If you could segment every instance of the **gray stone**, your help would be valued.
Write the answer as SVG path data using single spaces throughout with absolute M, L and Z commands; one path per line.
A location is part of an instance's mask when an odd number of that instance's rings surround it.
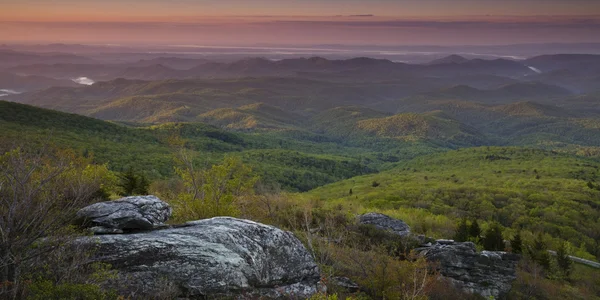
M 100 234 L 121 234 L 125 232 L 121 229 L 113 228 L 109 228 L 101 226 L 94 226 L 87 229 L 91 232 L 91 233 L 99 235 Z
M 359 217 L 359 223 L 366 225 L 372 225 L 380 229 L 390 231 L 396 234 L 404 237 L 410 235 L 410 227 L 404 222 L 400 220 L 392 218 L 386 215 L 378 213 L 371 212 L 371 213 L 364 214 Z
M 520 259 L 520 255 L 498 251 L 485 251 L 477 252 L 475 244 L 471 242 L 456 242 L 449 240 L 441 240 L 428 247 L 424 247 L 416 249 L 417 252 L 425 256 L 428 261 L 434 261 L 439 263 L 439 270 L 442 275 L 447 278 L 456 286 L 469 292 L 479 294 L 487 298 L 491 296 L 498 298 L 504 295 L 510 291 L 512 283 L 516 278 L 516 265 Z
M 516 266 L 521 257 L 515 254 L 497 251 L 487 251 L 477 252 L 475 244 L 471 242 L 456 242 L 452 240 L 441 239 L 435 241 L 422 236 L 416 236 L 411 234 L 409 226 L 402 221 L 377 213 L 367 213 L 359 217 L 359 223 L 373 225 L 378 228 L 392 232 L 401 236 L 407 240 L 415 239 L 421 247 L 414 250 L 422 255 L 429 261 L 437 262 L 441 275 L 449 280 L 456 286 L 469 292 L 479 294 L 485 297 L 493 296 L 497 298 L 509 292 L 513 281 L 516 277 Z
M 254 297 L 277 298 L 306 298 L 317 292 L 318 284 L 320 280 L 319 270 L 311 255 L 297 238 L 290 232 L 283 231 L 274 227 L 250 221 L 226 217 L 219 217 L 210 219 L 189 222 L 182 226 L 128 234 L 91 236 L 79 238 L 76 243 L 98 247 L 92 260 L 110 264 L 117 273 L 117 278 L 110 286 L 116 288 L 121 295 L 135 299 L 146 299 L 165 290 L 165 287 L 174 287 L 175 297 L 204 298 L 232 297 L 237 298 Z
M 331 277 L 331 282 L 335 285 L 342 288 L 351 293 L 360 291 L 360 286 L 356 283 L 350 279 L 346 277 Z
M 77 212 L 75 222 L 86 227 L 96 227 L 98 233 L 110 233 L 111 229 L 130 230 L 148 230 L 162 225 L 171 216 L 172 212 L 171 207 L 165 202 L 154 196 L 151 195 L 147 196 L 134 196 L 122 198 L 114 201 L 101 202 L 93 204 L 83 208 Z M 118 234 L 118 231 L 113 232 Z

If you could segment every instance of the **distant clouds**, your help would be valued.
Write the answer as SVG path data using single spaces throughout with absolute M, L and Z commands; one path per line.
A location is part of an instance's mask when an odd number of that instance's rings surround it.
M 596 0 L 101 0 L 1 0 L 0 5 L 0 20 L 13 21 L 175 21 L 179 18 L 218 16 L 341 16 L 368 17 L 377 16 L 396 17 L 455 16 L 515 15 L 520 16 L 600 14 L 600 1 Z
M 467 19 L 463 20 L 435 21 L 437 20 L 391 20 L 369 21 L 343 21 L 331 20 L 327 21 L 321 20 L 316 21 L 312 20 L 278 20 L 274 22 L 301 25 L 332 26 L 365 27 L 388 27 L 437 28 L 444 29 L 455 28 L 459 29 L 468 28 L 484 28 L 505 29 L 514 28 L 518 29 L 549 28 L 564 29 L 568 28 L 583 29 L 595 29 L 600 28 L 600 17 L 580 18 L 574 18 L 566 17 L 561 19 L 548 20 L 540 19 L 521 19 L 501 20 L 471 20 Z M 367 15 L 355 15 L 358 16 L 369 16 Z
M 523 17 L 515 16 L 417 17 L 383 17 L 367 14 L 340 16 L 243 16 L 233 17 L 181 18 L 177 21 L 144 21 L 128 22 L 124 21 L 86 22 L 63 21 L 59 22 L 0 22 L 0 42 L 16 42 L 117 43 L 194 44 L 219 45 L 253 45 L 259 43 L 292 44 L 330 44 L 334 43 L 351 44 L 412 45 L 422 44 L 439 45 L 487 44 L 537 43 L 558 42 L 600 42 L 600 16 L 537 16 Z

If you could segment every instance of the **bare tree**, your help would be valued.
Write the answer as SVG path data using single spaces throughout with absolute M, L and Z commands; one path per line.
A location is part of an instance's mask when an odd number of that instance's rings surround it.
M 0 282 L 5 283 L 0 286 L 0 295 L 6 298 L 17 298 L 20 287 L 21 273 L 32 259 L 54 249 L 53 236 L 68 224 L 75 210 L 93 202 L 95 193 L 100 189 L 103 176 L 108 172 L 104 166 L 97 168 L 90 166 L 88 160 L 79 157 L 72 152 L 52 150 L 45 147 L 36 151 L 27 151 L 19 147 L 0 156 Z

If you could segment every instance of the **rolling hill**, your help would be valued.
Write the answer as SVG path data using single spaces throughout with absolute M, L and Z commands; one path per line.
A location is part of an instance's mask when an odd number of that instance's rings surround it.
M 384 107 L 398 98 L 428 89 L 429 83 L 417 85 L 402 82 L 372 84 L 336 83 L 298 78 L 285 78 L 268 77 L 264 78 L 173 80 L 149 81 L 118 79 L 106 82 L 98 82 L 92 85 L 72 88 L 52 88 L 42 91 L 27 93 L 9 98 L 13 100 L 42 107 L 88 115 L 103 110 L 105 106 L 119 106 L 125 110 L 135 110 L 138 104 L 128 104 L 134 99 L 147 102 L 145 109 L 160 110 L 151 106 L 162 102 L 179 103 L 180 107 L 187 106 L 197 115 L 219 108 L 236 107 L 261 102 L 293 112 L 320 111 L 340 106 L 353 105 L 360 103 L 375 107 Z M 119 120 L 117 116 L 109 114 L 96 115 L 107 120 Z M 141 121 L 148 117 L 144 116 L 126 121 Z M 169 121 L 182 120 L 176 116 Z
M 297 130 L 304 125 L 305 121 L 304 117 L 298 114 L 284 111 L 279 108 L 262 103 L 256 103 L 235 108 L 226 108 L 214 110 L 203 114 L 197 117 L 198 121 L 226 129 L 238 131 L 277 130 L 293 129 Z
M 464 146 L 464 145 L 473 146 L 486 144 L 486 138 L 474 128 L 460 123 L 441 112 L 430 112 L 432 113 L 420 114 L 409 113 L 394 115 L 389 117 L 373 119 L 359 120 L 351 130 L 355 130 L 369 136 L 398 139 L 410 141 L 425 140 Z
M 562 240 L 568 240 L 574 245 L 582 245 L 582 250 L 591 253 L 590 257 L 599 256 L 598 232 L 592 228 L 599 228 L 600 191 L 588 187 L 587 182 L 598 182 L 600 165 L 597 161 L 547 151 L 523 148 L 480 147 L 464 149 L 420 157 L 402 164 L 394 169 L 376 174 L 356 177 L 318 188 L 307 194 L 313 197 L 335 205 L 339 203 L 363 205 L 366 210 L 374 209 L 394 215 L 406 209 L 419 217 L 412 222 L 417 231 L 448 236 L 439 222 L 444 216 L 456 220 L 463 217 L 476 218 L 483 222 L 497 221 L 511 232 L 524 231 L 530 236 L 537 232 L 544 232 L 552 236 L 555 244 Z M 351 188 L 352 195 L 347 194 Z
M 220 160 L 226 155 L 238 155 L 253 167 L 266 183 L 280 185 L 284 190 L 297 191 L 306 191 L 321 185 L 347 178 L 376 171 L 380 166 L 389 162 L 389 156 L 382 156 L 378 149 L 367 147 L 349 147 L 333 143 L 328 138 L 300 139 L 292 134 L 254 134 L 232 133 L 201 123 L 168 123 L 151 126 L 140 125 L 131 127 L 78 115 L 49 110 L 12 102 L 0 101 L 0 151 L 4 152 L 16 145 L 35 148 L 48 143 L 61 148 L 71 148 L 85 155 L 92 155 L 96 163 L 107 163 L 111 170 L 122 171 L 132 167 L 154 180 L 173 176 L 174 156 L 175 149 L 168 141 L 171 136 L 179 136 L 186 140 L 186 147 L 198 155 L 198 160 L 209 164 Z M 390 146 L 397 151 L 404 151 L 411 157 L 436 150 L 432 147 L 422 147 L 416 144 L 396 143 Z M 280 110 L 261 104 L 255 104 L 240 109 L 264 118 Z
M 75 87 L 79 85 L 71 80 L 63 80 L 40 76 L 35 75 L 31 76 L 22 76 L 11 73 L 5 72 L 0 72 L 0 89 L 8 89 L 17 91 L 21 92 L 45 89 L 56 86 L 71 87 Z

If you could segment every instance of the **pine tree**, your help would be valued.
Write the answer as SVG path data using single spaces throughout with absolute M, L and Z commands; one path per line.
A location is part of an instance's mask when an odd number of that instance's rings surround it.
M 469 230 L 466 219 L 462 219 L 462 221 L 460 222 L 455 235 L 454 238 L 454 240 L 460 242 L 464 242 L 468 240 L 469 234 Z
M 135 188 L 134 187 L 133 193 L 136 195 L 147 195 L 148 193 L 148 188 L 150 184 L 150 183 L 146 177 L 143 174 L 138 176 Z
M 572 262 L 570 258 L 569 257 L 569 252 L 568 248 L 569 248 L 566 242 L 562 242 L 559 247 L 556 253 L 556 260 L 557 264 L 564 276 L 568 278 L 570 276 L 572 268 Z
M 129 196 L 133 195 L 135 189 L 138 184 L 138 179 L 134 172 L 132 168 L 130 167 L 125 173 L 121 173 L 119 176 L 120 182 L 116 185 L 121 189 L 120 194 L 123 196 Z
M 120 189 L 120 195 L 124 196 L 139 195 L 144 195 L 148 194 L 149 180 L 143 175 L 139 175 L 134 172 L 133 168 L 130 167 L 126 172 L 119 175 L 120 182 L 117 184 Z
M 539 233 L 534 240 L 533 245 L 528 248 L 529 255 L 532 259 L 534 261 L 543 267 L 547 270 L 551 269 L 550 268 L 550 256 L 547 250 L 547 246 L 545 242 L 541 233 Z
M 481 229 L 478 223 L 477 219 L 473 219 L 470 226 L 469 227 L 469 237 L 476 239 L 476 240 L 480 238 L 481 234 Z
M 502 235 L 502 230 L 498 224 L 495 223 L 490 225 L 483 238 L 482 242 L 484 249 L 494 251 L 500 251 L 504 250 L 504 241 Z
M 520 232 L 517 232 L 516 234 L 510 242 L 511 246 L 512 252 L 515 253 L 519 254 L 522 253 L 522 240 Z

